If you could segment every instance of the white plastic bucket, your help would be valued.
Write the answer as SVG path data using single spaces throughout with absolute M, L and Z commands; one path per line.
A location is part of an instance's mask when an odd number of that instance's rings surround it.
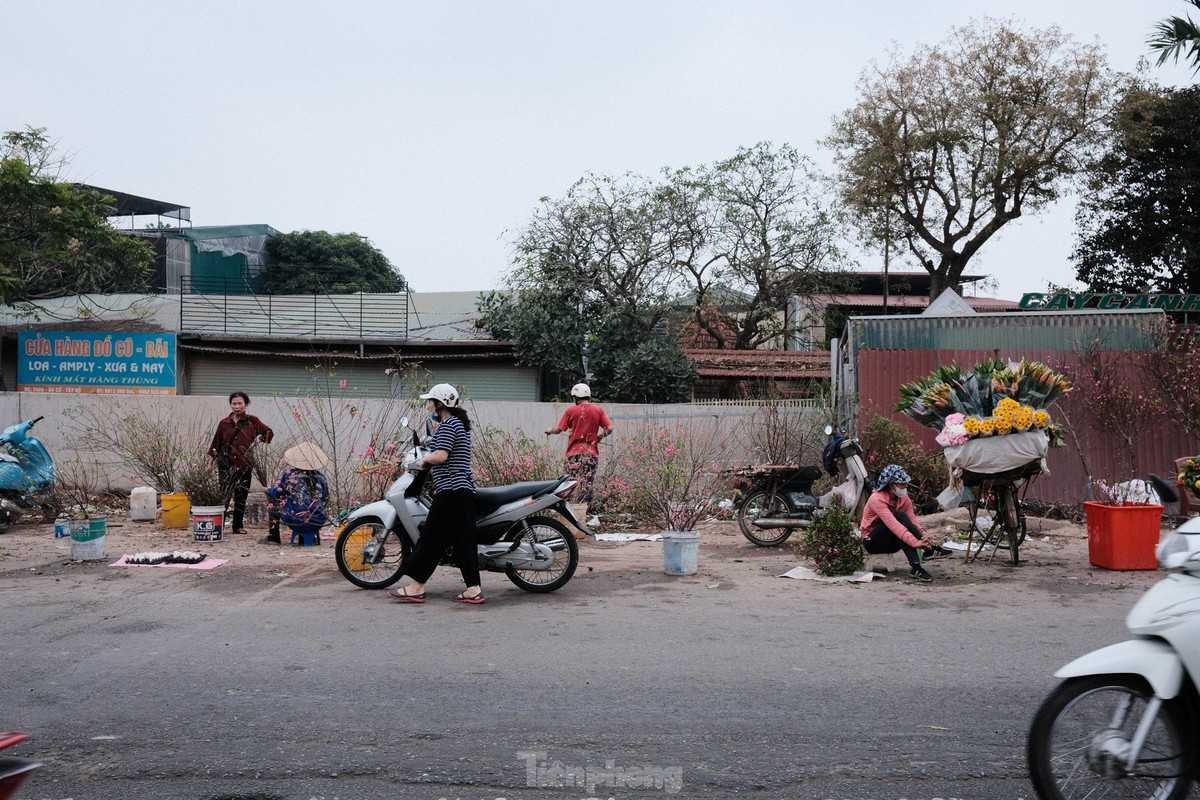
M 664 562 L 664 573 L 671 575 L 691 575 L 697 573 L 698 563 L 699 533 L 692 531 L 664 531 L 662 535 Z
M 105 558 L 106 528 L 106 517 L 101 517 L 70 521 L 71 547 L 71 558 L 78 561 L 99 560 Z
M 192 517 L 194 533 L 194 542 L 214 542 L 222 540 L 222 535 L 224 516 L 224 506 L 192 506 Z
M 135 521 L 154 521 L 157 510 L 157 491 L 151 487 L 136 487 L 131 491 L 130 500 L 130 520 Z

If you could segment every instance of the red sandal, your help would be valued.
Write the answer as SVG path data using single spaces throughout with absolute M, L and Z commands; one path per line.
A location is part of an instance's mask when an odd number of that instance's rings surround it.
M 465 593 L 459 595 L 453 598 L 453 602 L 464 604 L 482 604 L 486 602 L 485 598 L 482 592 L 473 596 L 466 596 Z

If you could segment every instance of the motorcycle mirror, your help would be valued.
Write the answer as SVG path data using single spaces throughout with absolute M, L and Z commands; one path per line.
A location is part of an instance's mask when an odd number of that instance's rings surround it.
M 825 434 L 828 435 L 832 435 L 834 430 L 833 426 L 829 425 L 828 424 L 825 428 Z
M 400 428 L 408 428 L 409 424 L 409 419 L 406 415 L 400 419 Z

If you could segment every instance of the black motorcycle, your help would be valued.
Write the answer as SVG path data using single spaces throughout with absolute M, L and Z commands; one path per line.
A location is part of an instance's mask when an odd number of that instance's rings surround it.
M 824 475 L 821 467 L 792 465 L 769 465 L 743 470 L 741 474 L 750 483 L 735 503 L 735 515 L 742 533 L 752 543 L 764 547 L 778 546 L 788 540 L 795 529 L 807 527 L 820 509 L 829 506 L 835 497 L 839 498 L 859 520 L 869 491 L 866 470 L 862 460 L 862 450 L 856 438 L 845 438 L 831 426 L 825 428 L 830 440 L 823 454 L 824 471 L 831 476 L 837 476 L 839 460 L 845 463 L 848 475 L 844 482 L 819 498 L 813 495 L 812 486 Z

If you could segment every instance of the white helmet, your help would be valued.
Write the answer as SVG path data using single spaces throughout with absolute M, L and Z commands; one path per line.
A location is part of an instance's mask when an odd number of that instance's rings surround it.
M 459 400 L 459 394 L 456 388 L 450 384 L 442 383 L 434 386 L 425 394 L 420 395 L 420 399 L 425 400 L 432 399 L 439 402 L 448 407 L 453 408 L 458 406 Z
M 584 383 L 578 383 L 572 387 L 570 393 L 572 397 L 579 398 L 590 398 L 591 394 L 589 386 Z

